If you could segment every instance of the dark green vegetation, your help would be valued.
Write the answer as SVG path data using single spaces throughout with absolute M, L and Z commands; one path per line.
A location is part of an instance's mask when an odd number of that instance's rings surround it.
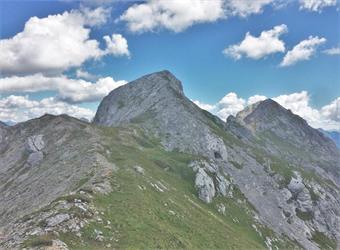
M 38 236 L 34 236 L 24 242 L 23 246 L 26 247 L 41 247 L 52 246 L 52 241 L 54 237 L 52 235 L 48 234 L 46 235 Z
M 330 239 L 324 234 L 320 232 L 316 231 L 312 234 L 312 240 L 316 242 L 322 250 L 323 249 L 336 249 L 336 241 L 332 239 Z
M 205 204 L 198 199 L 194 184 L 194 173 L 188 165 L 195 157 L 191 155 L 181 153 L 164 151 L 157 140 L 148 138 L 136 129 L 125 129 L 103 128 L 103 132 L 106 138 L 109 138 L 105 151 L 109 151 L 108 160 L 116 164 L 120 169 L 112 176 L 111 183 L 115 190 L 107 195 L 96 195 L 92 202 L 100 212 L 103 222 L 92 222 L 83 229 L 81 239 L 70 234 L 62 234 L 61 238 L 72 249 L 95 249 L 104 248 L 109 246 L 124 249 L 186 248 L 193 249 L 265 249 L 265 238 L 274 236 L 271 231 L 255 222 L 252 217 L 254 211 L 235 186 L 234 198 L 227 198 L 217 197 L 212 204 Z M 283 247 L 292 247 L 285 241 L 279 240 L 271 244 Z M 96 240 L 96 230 L 102 231 L 104 238 L 102 242 Z M 225 205 L 226 210 L 225 215 L 218 212 L 216 207 L 221 204 Z M 145 171 L 144 175 L 133 170 L 136 165 L 141 166 Z

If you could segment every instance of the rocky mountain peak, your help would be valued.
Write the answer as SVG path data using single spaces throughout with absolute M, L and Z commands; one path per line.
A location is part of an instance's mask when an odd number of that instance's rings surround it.
M 266 99 L 266 100 L 258 102 L 254 104 L 249 106 L 242 111 L 239 112 L 236 117 L 239 121 L 243 121 L 246 124 L 250 124 L 254 125 L 257 124 L 256 129 L 261 130 L 267 128 L 267 125 L 274 123 L 278 120 L 289 122 L 293 122 L 302 126 L 308 126 L 307 122 L 303 119 L 297 115 L 293 114 L 290 110 L 286 109 L 272 99 Z M 261 126 L 263 124 L 265 128 Z
M 168 71 L 162 71 L 144 76 L 114 90 L 107 96 L 103 100 L 99 106 L 93 122 L 100 125 L 117 127 L 132 124 L 137 124 L 153 135 L 155 135 L 161 138 L 163 146 L 170 150 L 177 150 L 209 156 L 219 155 L 222 159 L 226 154 L 224 143 L 212 132 L 207 124 L 211 123 L 211 117 L 209 117 L 197 106 L 188 99 L 184 94 L 181 82 L 172 74 Z
M 276 152 L 276 154 L 285 154 L 285 158 L 291 162 L 296 161 L 293 159 L 298 159 L 304 154 L 313 159 L 315 166 L 319 167 L 321 166 L 328 171 L 332 171 L 336 176 L 336 182 L 338 182 L 340 157 L 338 151 L 334 142 L 320 131 L 309 126 L 305 120 L 299 116 L 286 109 L 276 102 L 270 99 L 268 99 L 249 106 L 244 110 L 238 113 L 235 120 L 250 131 L 260 140 L 265 142 L 267 151 Z
M 183 89 L 182 83 L 169 71 L 168 70 L 165 70 L 157 72 L 141 77 L 148 81 L 157 83 L 157 84 L 161 85 L 165 85 L 170 87 L 177 92 L 183 95 L 184 94 Z

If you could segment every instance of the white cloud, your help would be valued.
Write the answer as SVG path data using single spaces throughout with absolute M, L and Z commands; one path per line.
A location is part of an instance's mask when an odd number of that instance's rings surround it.
M 337 4 L 337 0 L 300 0 L 300 9 L 305 9 L 311 11 L 320 12 L 323 8 L 327 7 L 334 6 Z
M 246 102 L 244 99 L 238 97 L 236 93 L 231 92 L 226 95 L 218 102 L 216 106 L 217 108 L 215 112 L 222 120 L 226 120 L 226 118 L 230 115 L 234 115 L 238 113 L 240 111 L 244 109 Z
M 81 79 L 70 79 L 65 76 L 47 77 L 41 74 L 33 74 L 35 75 L 23 76 L 15 76 L 0 78 L 0 93 L 14 93 L 18 92 L 23 93 L 27 93 L 43 91 L 57 91 L 57 98 L 61 100 L 73 103 L 86 102 L 99 101 L 112 90 L 126 83 L 126 81 L 115 81 L 110 77 L 100 78 L 94 83 L 89 82 Z
M 259 59 L 273 53 L 281 52 L 285 52 L 285 45 L 283 41 L 278 38 L 288 30 L 286 25 L 282 24 L 283 25 L 275 26 L 272 30 L 262 31 L 259 37 L 253 37 L 248 31 L 245 36 L 244 40 L 238 44 L 230 46 L 222 51 L 226 55 L 232 57 L 237 60 L 242 58 L 244 56 L 254 59 Z
M 251 105 L 260 101 L 266 100 L 267 98 L 266 96 L 260 95 L 256 95 L 249 97 L 247 101 L 247 105 Z
M 104 36 L 103 39 L 104 39 L 106 43 L 106 47 L 107 47 L 105 51 L 106 54 L 110 54 L 118 56 L 130 56 L 130 53 L 128 49 L 128 45 L 127 41 L 122 35 L 118 34 L 112 34 L 112 36 Z
M 317 110 L 312 108 L 309 103 L 309 96 L 307 92 L 306 91 L 302 91 L 302 92 L 290 94 L 288 95 L 281 95 L 277 97 L 271 98 L 287 109 L 289 109 L 294 113 L 311 122 L 314 123 L 320 118 L 319 115 L 319 111 Z
M 331 120 L 339 122 L 339 125 L 340 123 L 340 97 L 339 97 L 333 101 L 329 104 L 325 106 L 321 109 L 321 114 L 325 117 Z M 339 131 L 340 129 L 340 125 L 339 126 Z
M 319 38 L 317 35 L 316 37 L 310 36 L 309 38 L 300 42 L 299 44 L 295 45 L 293 49 L 287 52 L 287 53 L 284 57 L 282 62 L 281 62 L 280 66 L 284 67 L 285 66 L 289 66 L 294 64 L 298 62 L 299 61 L 305 60 L 309 60 L 315 53 L 318 46 L 326 42 L 326 38 Z
M 276 101 L 281 105 L 287 109 L 290 109 L 293 113 L 298 115 L 306 120 L 309 124 L 311 126 L 315 128 L 322 128 L 326 130 L 336 130 L 340 131 L 340 98 L 338 98 L 329 104 L 325 106 L 320 109 L 316 109 L 310 106 L 310 97 L 306 91 L 303 91 L 299 93 L 295 93 L 288 95 L 282 95 L 272 99 Z
M 230 1 L 226 1 L 226 7 L 228 11 L 228 14 L 231 15 L 237 16 L 246 17 L 252 14 L 257 14 L 262 13 L 263 9 L 264 6 L 274 2 L 274 0 L 228 0 Z
M 13 74 L 58 73 L 70 68 L 79 66 L 89 59 L 98 59 L 106 55 L 111 55 L 115 56 L 128 55 L 127 41 L 121 35 L 113 34 L 112 39 L 104 38 L 108 47 L 104 50 L 100 49 L 98 40 L 90 39 L 90 27 L 104 24 L 108 17 L 109 13 L 107 9 L 99 8 L 92 10 L 83 7 L 81 10 L 75 10 L 61 14 L 53 15 L 43 18 L 31 17 L 26 23 L 23 31 L 8 39 L 4 39 L 0 40 L 0 73 L 7 75 Z
M 234 16 L 246 17 L 252 14 L 258 14 L 262 12 L 264 6 L 275 3 L 275 0 L 192 0 L 147 0 L 146 2 L 135 4 L 131 6 L 122 14 L 118 20 L 126 22 L 128 29 L 132 32 L 140 32 L 155 31 L 161 28 L 164 28 L 176 32 L 180 32 L 195 24 L 213 22 L 223 18 Z
M 294 113 L 305 119 L 309 124 L 311 126 L 315 128 L 322 128 L 326 130 L 335 130 L 340 131 L 340 97 L 329 104 L 319 109 L 313 108 L 310 103 L 310 97 L 306 91 L 301 91 L 303 92 L 294 93 L 287 95 L 282 95 L 271 98 L 287 109 L 290 109 Z M 238 97 L 236 93 L 231 92 L 224 96 L 220 101 L 215 104 L 206 104 L 195 100 L 196 104 L 206 110 L 218 116 L 225 121 L 229 115 L 236 115 L 240 111 L 241 111 L 248 105 L 267 99 L 267 97 L 262 95 L 255 95 L 250 97 L 246 100 L 240 97 Z
M 340 55 L 340 47 L 335 47 L 333 48 L 327 49 L 322 52 L 329 55 Z
M 192 100 L 197 106 L 204 110 L 211 112 L 215 109 L 215 106 L 213 105 L 203 103 L 197 100 Z
M 77 69 L 75 73 L 77 78 L 79 78 L 87 80 L 94 80 L 98 78 L 98 77 L 86 71 L 84 71 L 81 69 Z
M 5 121 L 21 122 L 24 121 L 41 116 L 47 113 L 56 115 L 65 114 L 79 118 L 85 118 L 89 120 L 93 119 L 94 113 L 92 110 L 80 107 L 75 105 L 71 105 L 61 101 L 57 100 L 53 97 L 47 98 L 40 100 L 33 100 L 28 98 L 28 96 L 18 96 L 13 95 L 0 99 L 0 120 Z
M 165 28 L 177 32 L 182 31 L 196 23 L 213 22 L 224 17 L 223 0 L 215 0 L 211 1 L 201 0 L 185 0 L 187 1 L 179 0 L 149 0 L 148 2 L 133 5 L 126 10 L 120 18 L 120 20 L 127 22 L 128 29 L 133 32 L 139 32 L 154 31 L 160 28 Z

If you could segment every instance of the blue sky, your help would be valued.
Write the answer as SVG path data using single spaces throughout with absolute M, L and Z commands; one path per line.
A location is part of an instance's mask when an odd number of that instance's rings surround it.
M 36 63 L 28 58 L 20 58 L 21 54 L 28 54 L 20 52 L 21 47 L 12 38 L 23 32 L 25 24 L 30 18 L 35 16 L 42 20 L 48 16 L 78 11 L 84 15 L 101 7 L 107 11 L 105 21 L 92 25 L 81 23 L 81 27 L 87 27 L 90 32 L 88 40 L 96 40 L 99 44 L 97 50 L 86 58 L 75 60 L 71 66 L 60 65 L 52 70 L 37 67 L 9 69 L 18 65 L 0 61 L 0 105 L 8 105 L 10 96 L 27 101 L 39 101 L 49 98 L 56 98 L 61 111 L 69 112 L 68 106 L 73 106 L 72 113 L 79 107 L 94 112 L 104 92 L 100 92 L 95 96 L 77 97 L 77 86 L 71 89 L 76 92 L 70 97 L 67 87 L 53 87 L 53 83 L 46 83 L 49 87 L 37 81 L 48 82 L 51 77 L 56 83 L 61 75 L 69 79 L 79 79 L 95 85 L 101 78 L 110 77 L 115 81 L 110 83 L 113 88 L 125 83 L 120 80 L 128 82 L 151 72 L 167 69 L 174 73 L 183 83 L 185 92 L 189 98 L 224 119 L 228 114 L 235 114 L 240 108 L 250 103 L 248 98 L 258 95 L 277 99 L 280 103 L 306 119 L 314 126 L 340 130 L 340 58 L 339 54 L 340 38 L 340 26 L 339 3 L 320 0 L 314 0 L 314 5 L 307 5 L 303 1 L 262 0 L 254 1 L 212 0 L 214 6 L 198 6 L 197 8 L 208 8 L 208 12 L 200 16 L 165 3 L 135 2 L 102 0 L 72 1 L 2 1 L 0 3 L 0 39 L 7 42 L 5 54 L 18 53 L 20 62 Z M 258 39 L 262 32 L 268 32 L 281 25 L 285 30 L 271 40 L 264 41 L 263 53 L 257 59 L 251 56 L 251 50 L 257 50 L 256 44 L 248 42 L 242 50 L 238 47 L 245 38 L 247 31 L 253 38 Z M 0 110 L 0 120 L 21 120 L 28 119 L 44 111 L 40 104 L 38 113 L 18 106 L 15 110 L 22 118 L 8 115 L 9 109 Z M 107 50 L 103 35 L 121 34 L 120 40 L 124 39 L 129 46 Z M 304 40 L 315 41 L 308 51 L 309 55 L 302 56 L 304 47 L 296 48 L 287 66 L 280 66 L 287 53 Z M 157 11 L 169 11 L 174 17 L 169 21 L 155 21 L 134 31 L 132 27 L 134 22 L 141 23 L 157 18 Z M 140 17 L 138 13 L 141 4 L 154 9 L 154 13 Z M 235 46 L 241 58 L 237 59 L 229 54 L 222 53 L 223 49 Z M 22 82 L 28 82 L 27 77 L 33 81 L 27 85 L 17 85 L 18 79 L 13 77 L 20 77 Z M 36 44 L 30 49 L 39 51 L 39 46 L 48 46 L 33 40 Z M 87 76 L 75 74 L 76 70 L 89 73 Z M 68 36 L 62 32 L 54 37 L 54 42 L 59 36 Z M 122 18 L 133 7 L 135 12 Z M 46 111 L 59 112 L 47 106 Z M 37 23 L 42 30 L 44 23 Z M 32 58 L 41 56 L 35 52 Z M 271 52 L 267 50 L 270 46 L 274 46 Z M 44 78 L 35 78 L 40 73 Z M 61 51 L 64 47 L 53 47 Z M 32 35 L 26 30 L 26 37 Z M 91 116 L 89 111 L 83 116 Z M 284 44 L 282 49 L 277 42 Z M 198 0 L 183 0 L 189 2 Z M 116 40 L 110 43 L 115 45 Z M 52 54 L 50 60 L 54 60 Z

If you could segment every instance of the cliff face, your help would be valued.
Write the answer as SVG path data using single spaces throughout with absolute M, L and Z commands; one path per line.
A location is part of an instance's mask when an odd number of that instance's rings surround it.
M 232 248 L 280 248 L 287 249 L 303 247 L 307 249 L 335 248 L 340 239 L 339 153 L 333 142 L 318 131 L 312 128 L 302 119 L 271 100 L 256 103 L 225 122 L 198 107 L 184 95 L 181 82 L 167 70 L 142 77 L 111 92 L 101 103 L 92 124 L 65 116 L 46 116 L 10 127 L 0 126 L 0 231 L 6 232 L 5 239 L 1 246 L 14 247 L 24 244 L 32 247 L 32 237 L 53 237 L 48 241 L 55 245 L 66 243 L 69 247 L 89 246 L 93 247 L 140 248 L 224 248 L 228 245 Z

